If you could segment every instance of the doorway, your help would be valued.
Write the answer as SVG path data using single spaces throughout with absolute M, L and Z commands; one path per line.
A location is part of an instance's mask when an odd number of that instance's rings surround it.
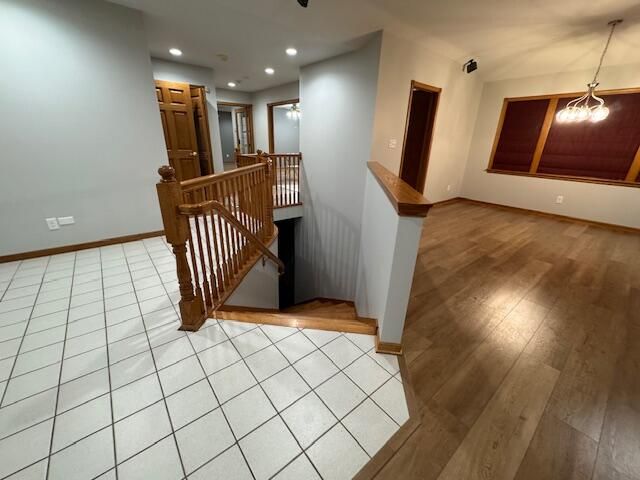
M 253 109 L 251 104 L 236 103 L 230 102 L 217 102 L 220 130 L 220 134 L 223 153 L 223 158 L 225 170 L 236 168 L 235 152 L 243 154 L 248 154 L 255 153 L 253 126 Z
M 208 116 L 205 87 L 184 83 L 155 80 L 155 86 L 169 163 L 176 170 L 176 178 L 180 181 L 213 173 L 213 163 Z
M 424 191 L 433 131 L 441 89 L 436 87 L 412 81 L 408 110 L 400 173 L 400 178 L 422 194 Z
M 267 104 L 268 118 L 269 153 L 297 153 L 300 151 L 299 144 L 299 125 L 300 113 L 299 99 L 296 98 Z

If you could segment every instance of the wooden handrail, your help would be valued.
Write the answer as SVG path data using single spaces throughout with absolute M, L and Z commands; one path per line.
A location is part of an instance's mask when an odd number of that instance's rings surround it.
M 209 200 L 195 204 L 183 204 L 178 206 L 179 213 L 186 215 L 200 215 L 211 211 L 215 211 L 222 216 L 250 241 L 254 246 L 277 265 L 280 274 L 284 273 L 284 263 L 272 252 L 249 230 L 241 223 L 237 220 L 235 216 L 230 212 L 218 201 Z
M 425 217 L 432 204 L 421 194 L 414 189 L 407 183 L 377 162 L 368 162 L 367 166 L 391 202 L 398 215 L 403 216 L 412 216 Z
M 180 186 L 183 191 L 195 189 L 217 182 L 242 176 L 253 171 L 260 170 L 262 167 L 258 164 L 256 164 L 219 173 L 198 177 L 180 182 Z

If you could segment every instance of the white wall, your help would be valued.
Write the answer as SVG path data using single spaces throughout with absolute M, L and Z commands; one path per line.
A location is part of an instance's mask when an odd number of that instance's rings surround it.
M 586 82 L 592 78 L 593 71 L 589 70 L 485 83 L 483 90 L 467 164 L 461 195 L 473 199 L 598 221 L 640 228 L 640 189 L 636 188 L 507 175 L 486 173 L 491 150 L 504 97 L 512 97 L 580 91 L 586 89 Z M 613 89 L 640 86 L 640 64 L 601 69 L 599 80 L 602 89 Z M 555 204 L 556 195 L 564 195 L 564 204 Z
M 358 279 L 355 303 L 359 315 L 378 319 L 378 337 L 381 342 L 401 344 L 404 325 L 424 218 L 416 217 L 399 216 L 380 185 L 371 172 L 367 170 L 358 271 Z
M 299 81 L 290 83 L 253 93 L 251 97 L 252 98 L 254 123 L 254 131 L 256 150 L 269 151 L 268 132 L 268 121 L 267 104 L 285 100 L 299 98 L 300 92 Z
M 296 300 L 301 301 L 317 296 L 351 300 L 355 295 L 366 165 L 370 157 L 381 36 L 377 34 L 369 44 L 360 50 L 304 67 L 301 71 L 300 94 L 302 115 L 300 122 L 300 146 L 303 153 L 303 170 L 301 175 L 304 216 L 298 224 L 296 234 Z
M 225 305 L 269 309 L 279 309 L 279 274 L 277 265 L 267 258 L 264 264 L 260 258 L 253 266 L 236 289 L 225 303 Z M 278 254 L 278 238 L 269 246 L 269 250 L 277 256 Z
M 459 196 L 477 111 L 482 84 L 477 75 L 462 72 L 461 65 L 449 59 L 432 53 L 419 44 L 398 37 L 384 31 L 382 45 L 372 152 L 372 158 L 397 175 L 400 167 L 411 81 L 415 80 L 433 86 L 442 88 L 437 111 L 424 193 L 429 200 L 435 202 Z M 388 148 L 389 142 L 393 138 L 398 141 L 395 149 Z
M 215 84 L 214 71 L 210 68 L 174 62 L 155 58 L 151 58 L 154 79 L 201 85 L 207 88 L 206 95 L 213 163 L 214 172 L 218 173 L 224 171 L 221 146 L 220 131 L 218 123 L 217 106 L 217 98 Z
M 106 2 L 82 0 L 5 0 L 0 5 L 0 43 L 4 46 L 0 84 L 0 151 L 2 155 L 2 172 L 0 179 L 0 254 L 15 253 L 163 229 L 154 185 L 158 180 L 157 168 L 166 162 L 166 153 L 153 85 L 152 73 L 141 16 L 138 12 Z M 77 224 L 48 232 L 44 218 L 73 215 Z
M 216 90 L 217 100 L 221 102 L 251 104 L 252 100 L 251 93 L 233 90 L 223 89 L 219 88 Z
M 280 153 L 292 153 L 300 151 L 299 144 L 299 118 L 291 118 L 287 115 L 290 109 L 286 108 L 273 108 L 274 136 L 274 151 Z

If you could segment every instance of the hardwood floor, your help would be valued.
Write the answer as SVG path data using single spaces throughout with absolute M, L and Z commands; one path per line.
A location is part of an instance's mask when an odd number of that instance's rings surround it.
M 409 378 L 422 409 L 421 424 L 377 475 L 376 479 L 488 480 L 492 479 L 545 480 L 557 479 L 640 480 L 640 235 L 462 201 L 434 208 L 426 218 L 405 329 L 404 348 Z

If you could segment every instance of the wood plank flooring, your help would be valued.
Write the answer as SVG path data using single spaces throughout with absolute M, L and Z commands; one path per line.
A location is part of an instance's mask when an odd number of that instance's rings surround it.
M 434 208 L 426 219 L 417 263 L 403 342 L 409 377 L 421 409 L 421 424 L 377 475 L 376 479 L 505 480 L 640 480 L 640 235 L 475 203 L 462 201 Z

